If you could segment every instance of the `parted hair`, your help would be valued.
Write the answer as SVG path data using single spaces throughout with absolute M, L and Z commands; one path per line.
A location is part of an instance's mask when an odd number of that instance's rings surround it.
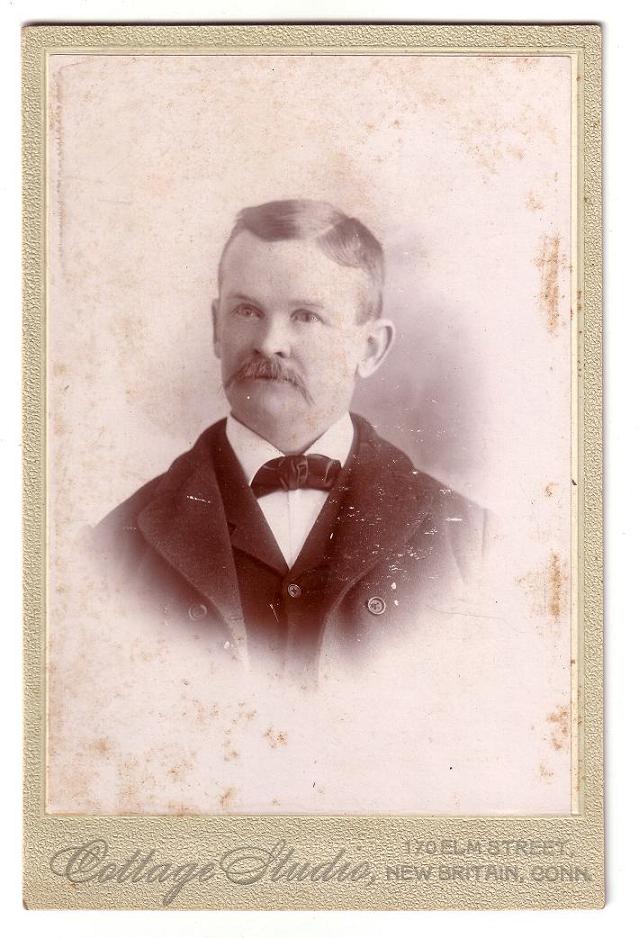
M 219 279 L 225 254 L 233 239 L 245 230 L 266 241 L 275 241 L 292 239 L 311 240 L 331 259 L 343 266 L 366 270 L 371 282 L 371 289 L 363 311 L 363 319 L 381 316 L 384 275 L 384 256 L 381 244 L 368 228 L 356 218 L 348 216 L 328 202 L 305 199 L 291 199 L 270 202 L 242 209 L 237 216 L 234 225 L 223 249 L 218 270 Z

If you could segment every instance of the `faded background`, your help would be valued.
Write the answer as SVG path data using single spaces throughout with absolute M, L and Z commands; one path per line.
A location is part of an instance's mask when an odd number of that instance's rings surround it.
M 59 812 L 283 812 L 558 813 L 570 810 L 570 636 L 568 608 L 570 455 L 570 62 L 563 57 L 231 56 L 56 56 L 51 59 L 49 89 L 48 457 L 50 542 L 48 808 Z M 226 409 L 211 345 L 210 314 L 217 258 L 239 207 L 289 196 L 327 199 L 365 222 L 385 245 L 388 267 L 386 313 L 398 322 L 399 339 L 386 365 L 359 390 L 355 407 L 424 469 L 500 515 L 506 540 L 492 594 L 493 614 L 482 619 L 458 614 L 424 625 L 421 642 L 401 660 L 383 658 L 357 681 L 335 678 L 319 695 L 246 684 L 207 657 L 195 637 L 132 620 L 88 575 L 77 537 L 141 484 L 162 470 Z

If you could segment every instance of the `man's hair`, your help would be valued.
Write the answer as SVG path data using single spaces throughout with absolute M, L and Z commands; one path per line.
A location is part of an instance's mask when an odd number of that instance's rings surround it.
M 382 309 L 382 294 L 384 279 L 384 258 L 381 244 L 366 226 L 357 219 L 347 215 L 327 202 L 303 199 L 270 202 L 242 209 L 238 214 L 233 228 L 223 249 L 218 268 L 218 283 L 220 283 L 223 260 L 230 244 L 239 233 L 247 231 L 266 241 L 274 241 L 294 239 L 312 240 L 327 257 L 344 266 L 366 271 L 372 284 L 363 311 L 363 319 L 380 317 Z

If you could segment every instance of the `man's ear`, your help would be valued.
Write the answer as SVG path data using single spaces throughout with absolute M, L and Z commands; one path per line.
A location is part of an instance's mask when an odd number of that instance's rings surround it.
M 358 364 L 357 369 L 357 375 L 362 378 L 372 375 L 379 367 L 387 356 L 394 341 L 396 330 L 392 321 L 385 319 L 374 319 L 366 324 L 368 333 L 367 338 L 365 354 Z
M 211 307 L 213 330 L 213 344 L 215 356 L 220 359 L 220 352 L 219 329 L 218 322 L 219 298 L 212 301 Z

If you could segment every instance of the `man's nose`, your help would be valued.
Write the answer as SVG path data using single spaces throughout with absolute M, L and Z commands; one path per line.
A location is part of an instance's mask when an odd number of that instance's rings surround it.
M 291 341 L 288 321 L 280 317 L 271 317 L 262 320 L 260 330 L 256 340 L 255 350 L 265 357 L 281 356 L 286 358 L 290 356 L 291 350 Z

